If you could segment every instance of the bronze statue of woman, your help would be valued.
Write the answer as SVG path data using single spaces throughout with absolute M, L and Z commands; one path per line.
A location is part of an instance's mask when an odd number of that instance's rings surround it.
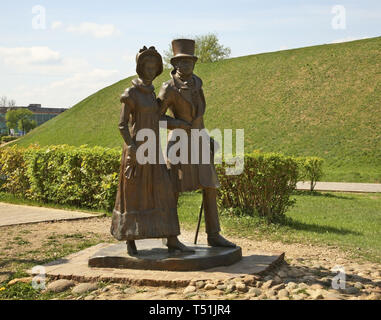
M 138 78 L 132 81 L 133 86 L 127 89 L 121 97 L 122 107 L 119 128 L 124 141 L 118 190 L 112 220 L 111 233 L 118 240 L 127 242 L 127 250 L 130 255 L 137 255 L 137 250 L 135 240 L 155 238 L 166 239 L 166 245 L 170 251 L 179 250 L 186 252 L 194 251 L 180 242 L 177 238 L 180 232 L 175 195 L 169 176 L 166 165 L 159 162 L 142 164 L 137 161 L 137 150 L 143 142 L 136 139 L 137 135 L 140 129 L 151 129 L 156 135 L 157 149 L 157 161 L 161 152 L 159 136 L 160 107 L 157 101 L 152 81 L 163 72 L 163 64 L 161 55 L 152 47 L 148 48 L 144 47 L 136 56 Z M 186 122 L 177 122 L 178 127 L 186 129 L 190 127 Z

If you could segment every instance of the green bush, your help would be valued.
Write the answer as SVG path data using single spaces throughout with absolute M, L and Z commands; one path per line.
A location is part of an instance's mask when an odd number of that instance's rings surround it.
M 0 190 L 10 193 L 18 195 L 25 196 L 30 187 L 28 178 L 26 174 L 26 165 L 24 157 L 26 149 L 16 147 L 15 145 L 11 147 L 1 148 L 0 151 Z M 35 147 L 31 147 L 27 149 L 31 149 Z
M 119 179 L 121 153 L 120 149 L 110 149 L 99 147 L 75 147 L 63 145 L 46 147 L 33 146 L 26 148 L 14 146 L 0 149 L 0 178 L 2 182 L 0 190 L 10 193 L 24 196 L 29 199 L 52 203 L 98 209 L 113 210 Z M 251 214 L 255 213 L 272 221 L 284 216 L 285 211 L 295 202 L 289 197 L 295 189 L 300 173 L 302 160 L 280 154 L 254 152 L 245 156 L 244 163 L 244 172 L 240 175 L 226 175 L 225 169 L 230 166 L 225 163 L 216 166 L 221 186 L 218 190 L 218 203 L 220 207 L 238 209 L 242 212 Z M 319 161 L 305 161 L 303 167 L 308 168 L 307 163 L 314 168 Z M 310 169 L 311 174 L 317 170 Z
M 118 183 L 118 177 L 121 154 L 120 150 L 97 147 L 91 148 L 86 146 L 74 147 L 64 145 L 40 148 L 35 146 L 24 149 L 15 146 L 3 149 L 0 154 L 0 175 L 4 181 L 0 187 L 2 191 L 20 195 L 30 199 L 46 202 L 90 208 L 112 210 L 114 204 Z
M 4 136 L 1 138 L 1 142 L 4 143 L 10 142 L 15 140 L 19 138 L 18 137 L 10 136 Z
M 86 146 L 79 147 L 64 146 L 54 146 L 26 152 L 27 172 L 30 183 L 30 189 L 28 193 L 29 198 L 46 202 L 71 205 L 90 208 L 103 208 L 109 210 L 111 209 L 114 201 L 118 182 L 118 175 L 120 164 L 121 152 L 118 150 L 99 147 L 90 148 Z
M 260 216 L 265 217 L 270 221 L 274 221 L 283 216 L 287 209 L 294 204 L 294 200 L 290 199 L 291 193 L 295 190 L 298 176 L 298 163 L 294 158 L 282 155 L 283 154 L 252 152 L 254 153 L 245 155 L 244 170 L 243 175 L 231 176 L 225 174 L 226 162 L 216 167 L 218 172 L 221 186 L 218 190 L 218 198 L 219 206 L 223 208 L 239 208 L 248 214 L 256 213 Z
M 321 180 L 324 174 L 323 172 L 323 168 L 324 160 L 320 158 L 316 157 L 298 157 L 297 159 L 299 166 L 299 181 L 304 181 L 302 182 L 309 181 L 310 183 L 310 191 L 314 191 L 317 181 Z

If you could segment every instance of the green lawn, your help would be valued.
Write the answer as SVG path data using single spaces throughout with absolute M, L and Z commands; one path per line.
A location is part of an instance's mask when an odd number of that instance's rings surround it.
M 337 246 L 352 253 L 355 257 L 364 258 L 372 261 L 381 262 L 381 194 L 372 194 L 304 192 L 298 192 L 293 197 L 297 200 L 296 205 L 286 213 L 287 220 L 281 224 L 269 224 L 256 217 L 239 217 L 233 216 L 227 212 L 221 212 L 220 217 L 221 225 L 224 234 L 260 240 L 265 239 L 274 241 L 321 244 Z M 190 230 L 195 230 L 196 228 L 201 200 L 201 193 L 186 193 L 181 196 L 179 202 L 179 216 L 183 227 Z M 30 200 L 26 201 L 0 192 L 0 201 L 18 204 L 33 205 L 75 210 L 84 210 L 79 208 L 63 206 L 41 204 Z M 204 231 L 204 221 L 200 229 Z
M 325 45 L 249 56 L 225 60 L 215 63 L 198 64 L 195 72 L 203 79 L 207 105 L 205 122 L 208 129 L 245 128 L 245 147 L 247 152 L 257 149 L 265 151 L 279 151 L 290 155 L 319 156 L 326 159 L 325 181 L 368 182 L 381 182 L 381 37 L 345 43 Z M 35 142 L 42 145 L 61 144 L 80 145 L 84 144 L 112 147 L 120 147 L 122 143 L 117 126 L 120 112 L 119 97 L 124 90 L 131 85 L 131 78 L 127 78 L 88 97 L 66 112 L 37 128 L 16 143 L 25 146 Z M 169 69 L 165 71 L 155 82 L 155 86 L 158 91 L 162 83 L 169 79 Z
M 349 250 L 354 256 L 368 259 L 377 262 L 381 262 L 381 194 L 326 193 L 319 193 L 299 192 L 294 196 L 297 201 L 295 206 L 286 213 L 287 221 L 283 224 L 268 224 L 255 217 L 234 217 L 226 213 L 221 215 L 221 223 L 224 233 L 239 236 L 256 239 L 267 239 L 277 241 L 322 244 L 338 246 L 345 250 Z M 180 200 L 181 205 L 179 212 L 180 220 L 186 223 L 186 227 L 195 230 L 198 217 L 199 207 L 201 203 L 201 194 L 196 193 L 184 194 Z

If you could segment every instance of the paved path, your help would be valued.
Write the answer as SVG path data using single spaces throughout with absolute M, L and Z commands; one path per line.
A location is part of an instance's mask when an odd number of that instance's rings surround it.
M 381 184 L 361 183 L 349 183 L 327 182 L 318 182 L 315 187 L 315 191 L 335 191 L 350 192 L 371 193 L 381 193 Z M 310 182 L 300 182 L 296 185 L 298 190 L 310 190 Z
M 3 203 L 0 203 L 0 227 L 5 226 L 36 223 L 45 222 L 50 222 L 68 220 L 74 220 L 85 219 L 102 216 L 104 214 L 92 214 L 80 212 L 48 208 L 37 207 L 16 205 Z

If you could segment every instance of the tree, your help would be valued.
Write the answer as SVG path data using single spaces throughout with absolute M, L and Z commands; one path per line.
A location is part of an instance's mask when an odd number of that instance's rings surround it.
M 231 53 L 231 49 L 229 47 L 225 47 L 219 43 L 219 40 L 217 35 L 213 33 L 209 33 L 209 34 L 197 36 L 195 38 L 196 45 L 195 50 L 195 54 L 198 58 L 198 62 L 203 63 L 210 62 L 214 62 L 225 59 L 229 57 Z M 170 67 L 170 61 L 173 56 L 173 52 L 170 44 L 168 51 L 164 51 L 164 60 L 166 67 Z
M 18 119 L 19 121 L 18 114 L 18 110 L 9 110 L 6 114 L 5 118 L 6 120 L 6 125 L 8 128 L 9 129 L 16 129 L 18 125 Z
M 1 96 L 3 97 L 0 97 L 0 107 L 14 107 L 16 105 L 16 101 L 12 99 L 11 100 L 7 100 L 9 99 L 5 96 Z
M 27 109 L 18 109 L 14 110 L 9 110 L 6 114 L 6 124 L 9 129 L 15 129 L 17 128 L 23 132 L 24 132 L 28 131 L 26 129 L 32 130 L 34 124 L 37 124 L 32 120 L 33 112 Z
M 18 127 L 22 132 L 26 134 L 27 133 L 33 129 L 36 128 L 37 124 L 35 120 L 32 120 L 28 118 L 24 118 L 26 119 L 20 119 L 18 122 Z
M 8 100 L 6 96 L 2 96 L 1 98 L 0 96 L 0 107 L 5 107 L 7 106 L 7 102 Z

